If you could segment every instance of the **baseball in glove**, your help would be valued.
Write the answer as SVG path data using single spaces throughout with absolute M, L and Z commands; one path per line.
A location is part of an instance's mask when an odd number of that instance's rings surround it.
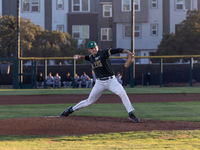
M 127 56 L 126 61 L 124 65 L 127 69 L 133 62 L 134 60 L 134 55 L 132 53 L 128 53 Z

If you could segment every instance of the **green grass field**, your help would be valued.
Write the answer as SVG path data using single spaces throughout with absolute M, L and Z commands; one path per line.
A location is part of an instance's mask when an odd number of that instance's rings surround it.
M 13 135 L 8 136 L 0 135 L 0 150 L 8 150 L 12 149 L 19 150 L 31 149 L 45 150 L 49 149 L 53 150 L 76 149 L 95 149 L 99 150 L 104 149 L 144 149 L 157 150 L 168 149 L 172 150 L 177 149 L 177 150 L 200 149 L 200 130 L 195 130 L 193 131 L 162 131 L 140 132 L 115 133 L 90 135 L 70 136 L 11 136 Z M 132 105 L 136 108 L 135 112 L 139 118 L 145 119 L 164 120 L 193 121 L 200 122 L 200 101 L 196 102 L 175 102 L 153 103 L 136 103 Z M 0 105 L 0 120 L 4 119 L 26 117 L 60 115 L 61 112 L 69 106 L 75 104 L 42 104 L 40 105 Z M 94 104 L 90 106 L 73 113 L 73 115 L 96 116 L 128 117 L 124 108 L 123 104 Z M 18 90 L 10 89 L 0 89 L 0 99 L 2 95 L 29 95 L 52 94 L 89 94 L 90 89 L 84 90 L 86 89 L 47 89 L 41 90 L 35 89 L 31 90 L 23 89 Z M 134 88 L 126 88 L 127 93 L 139 94 L 154 93 L 164 94 L 169 93 L 200 93 L 200 88 L 196 87 L 172 88 L 146 87 L 138 87 Z M 105 92 L 105 94 L 112 94 L 109 92 Z
M 172 94 L 176 93 L 187 94 L 196 93 L 200 93 L 200 87 L 162 87 L 162 88 L 154 86 L 137 86 L 133 88 L 127 87 L 125 87 L 126 92 L 129 94 Z M 0 89 L 0 96 L 3 95 L 40 95 L 59 94 L 89 94 L 91 90 L 92 89 L 76 89 L 78 88 L 72 89 L 66 89 L 60 88 L 62 89 Z M 109 91 L 105 91 L 104 94 L 113 94 Z
M 135 113 L 139 118 L 157 120 L 189 121 L 193 121 L 200 122 L 200 101 L 196 101 L 198 102 L 174 102 L 152 103 L 134 103 L 133 105 L 136 110 Z M 0 105 L 0 120 L 4 119 L 19 118 L 24 117 L 47 116 L 56 116 L 61 114 L 61 112 L 70 106 L 75 104 L 36 104 L 32 105 Z M 122 117 L 127 118 L 127 113 L 122 103 L 118 103 L 116 104 L 94 104 L 90 106 L 75 112 L 71 115 L 82 116 L 101 116 Z
M 86 150 L 84 149 L 91 150 L 121 150 L 136 150 L 134 149 L 142 150 L 146 149 L 151 150 L 196 150 L 200 149 L 200 130 L 195 130 L 193 131 L 162 131 L 140 132 L 113 133 L 105 134 L 84 135 L 78 136 L 0 136 L 0 149 L 3 150 Z

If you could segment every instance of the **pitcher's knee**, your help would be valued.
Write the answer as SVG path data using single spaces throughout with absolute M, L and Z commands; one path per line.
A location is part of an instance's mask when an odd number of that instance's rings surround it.
M 87 104 L 88 106 L 94 103 L 97 99 L 98 98 L 94 98 L 90 97 L 86 100 L 87 102 Z
M 93 104 L 93 102 L 89 100 L 86 100 L 88 101 L 86 102 L 88 107 L 90 105 Z

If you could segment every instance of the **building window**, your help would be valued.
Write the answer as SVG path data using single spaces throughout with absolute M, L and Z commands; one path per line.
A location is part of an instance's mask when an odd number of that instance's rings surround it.
M 22 0 L 22 8 L 23 12 L 39 12 L 39 0 Z
M 124 38 L 130 38 L 131 37 L 132 29 L 131 31 L 131 26 L 129 25 L 124 25 Z M 135 25 L 135 38 L 141 38 L 141 25 Z
M 103 5 L 103 17 L 112 17 L 112 5 Z
M 73 38 L 80 39 L 89 39 L 89 25 L 73 25 L 72 28 L 72 34 Z
M 90 10 L 90 0 L 72 0 L 72 12 L 89 12 Z
M 125 30 L 125 38 L 131 37 L 131 26 L 130 25 L 126 25 L 124 26 Z
M 56 6 L 57 10 L 64 9 L 64 0 L 57 0 L 56 2 L 57 8 Z
M 151 0 L 151 8 L 158 8 L 157 5 L 157 0 Z
M 176 2 L 175 7 L 176 5 L 176 10 L 183 10 L 184 8 L 184 0 L 175 0 Z
M 131 0 L 122 0 L 122 11 L 131 11 Z M 134 0 L 135 10 L 136 11 L 140 11 L 140 0 Z
M 122 0 L 122 11 L 131 11 L 131 0 Z
M 141 25 L 135 25 L 135 38 L 141 38 Z
M 136 11 L 140 11 L 140 0 L 134 0 L 135 10 Z
M 111 28 L 102 28 L 101 31 L 101 41 L 112 41 L 112 32 Z
M 134 51 L 135 56 L 140 56 L 140 52 L 136 51 Z M 139 59 L 140 60 L 141 59 L 137 58 L 135 59 L 135 63 L 140 63 Z
M 61 32 L 64 32 L 64 25 L 57 25 L 57 30 Z
M 176 11 L 181 10 L 193 10 L 194 9 L 193 6 L 193 0 L 175 0 L 175 10 L 178 10 Z
M 158 36 L 158 25 L 156 24 L 151 24 L 151 36 Z

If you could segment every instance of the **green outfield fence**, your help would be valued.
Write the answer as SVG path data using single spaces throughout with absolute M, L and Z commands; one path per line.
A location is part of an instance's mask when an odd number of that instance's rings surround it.
M 13 62 L 13 89 L 26 88 L 34 88 L 35 83 L 37 79 L 37 61 L 39 61 L 43 60 L 43 73 L 44 79 L 46 79 L 47 73 L 47 60 L 62 60 L 73 60 L 72 70 L 73 70 L 72 74 L 73 78 L 73 88 L 75 88 L 74 75 L 75 77 L 76 69 L 76 59 L 75 61 L 73 57 L 22 57 L 18 58 L 0 58 L 0 61 L 8 61 Z M 193 58 L 199 58 L 200 56 L 200 55 L 174 55 L 172 56 L 135 56 L 135 58 L 155 58 L 159 59 L 159 86 L 162 87 L 163 67 L 163 59 L 166 58 L 190 58 L 190 68 L 189 73 L 190 71 L 190 76 L 189 80 L 190 86 L 192 86 L 193 72 Z M 23 73 L 23 60 L 27 60 L 31 61 L 31 72 L 27 73 Z M 23 85 L 23 76 L 26 76 L 24 75 L 31 76 L 31 84 L 27 85 Z M 132 66 L 133 73 L 132 71 L 133 76 L 130 76 L 130 80 L 134 81 L 135 75 L 134 77 L 135 63 L 134 63 L 129 67 L 131 68 Z M 112 59 L 127 58 L 124 56 L 125 57 L 118 56 L 114 56 L 116 57 L 109 57 Z M 132 84 L 129 86 L 134 87 L 134 82 L 129 82 Z M 46 80 L 44 80 L 44 89 L 46 86 Z

